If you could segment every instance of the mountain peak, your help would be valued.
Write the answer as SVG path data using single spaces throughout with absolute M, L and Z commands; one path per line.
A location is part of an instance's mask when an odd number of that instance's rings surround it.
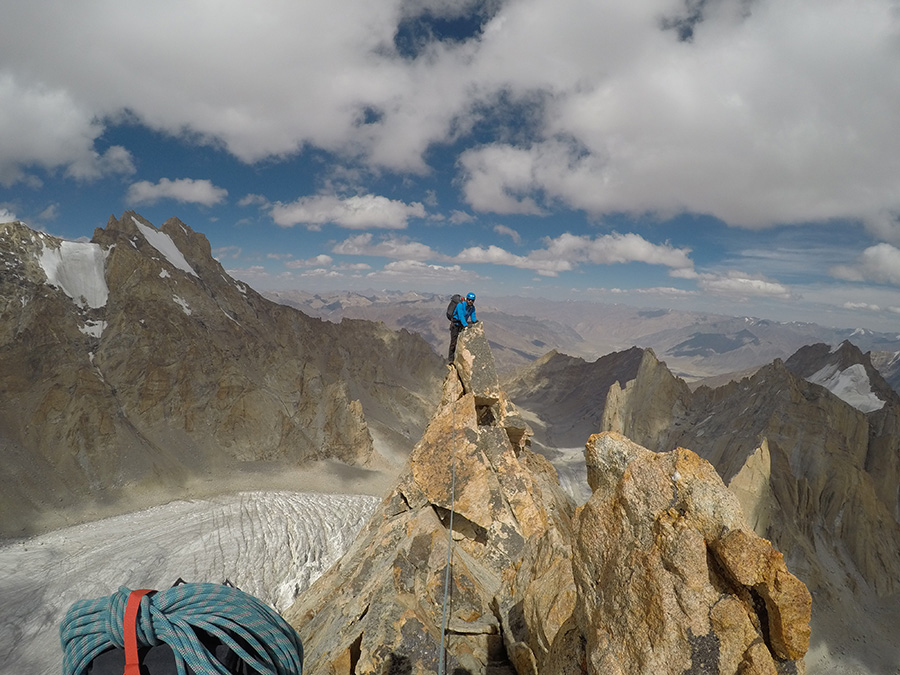
M 709 464 L 686 449 L 659 456 L 613 433 L 589 438 L 585 451 L 595 495 L 578 511 L 562 491 L 552 466 L 529 448 L 530 431 L 495 380 L 492 354 L 481 323 L 461 333 L 455 364 L 444 379 L 442 403 L 410 457 L 405 473 L 344 557 L 301 596 L 286 616 L 301 634 L 308 660 L 322 671 L 433 673 L 445 657 L 449 672 L 543 674 L 589 672 L 671 672 L 711 666 L 717 672 L 735 672 L 743 660 L 762 672 L 774 672 L 773 653 L 780 661 L 801 661 L 808 647 L 810 598 L 805 586 L 786 570 L 782 556 L 746 526 L 738 505 Z M 626 360 L 645 361 L 649 355 L 640 350 L 626 354 Z M 715 648 L 700 659 L 697 646 Z M 766 609 L 755 605 L 751 587 Z
M 831 349 L 828 345 L 820 343 L 801 348 L 786 361 L 787 368 L 809 381 L 825 387 L 841 399 L 865 413 L 880 410 L 888 401 L 900 403 L 900 398 L 871 363 L 870 354 L 863 354 L 861 350 L 848 340 L 844 340 L 836 349 Z
M 330 324 L 269 301 L 230 277 L 211 256 L 208 240 L 175 218 L 158 228 L 130 210 L 96 231 L 92 242 L 71 242 L 33 231 L 19 223 L 0 225 L 0 384 L 6 395 L 0 401 L 0 444 L 10 452 L 0 467 L 0 478 L 7 487 L 0 496 L 0 534 L 18 534 L 84 519 L 77 505 L 100 501 L 103 515 L 115 512 L 133 491 L 182 497 L 194 479 L 229 474 L 249 464 L 298 466 L 317 459 L 332 459 L 355 465 L 389 461 L 376 453 L 374 435 L 387 454 L 406 456 L 438 395 L 440 360 L 420 337 L 363 321 Z M 405 420 L 405 431 L 395 430 L 397 416 Z

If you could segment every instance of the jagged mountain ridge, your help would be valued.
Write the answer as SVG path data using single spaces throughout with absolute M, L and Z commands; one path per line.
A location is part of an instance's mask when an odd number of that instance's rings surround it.
M 839 329 L 803 322 L 782 323 L 770 320 L 664 309 L 648 309 L 583 301 L 553 301 L 538 297 L 497 297 L 478 291 L 478 316 L 491 325 L 490 338 L 498 371 L 504 375 L 529 364 L 552 350 L 591 361 L 608 353 L 622 351 L 634 346 L 653 349 L 675 374 L 689 381 L 760 367 L 778 358 L 785 359 L 803 346 L 823 342 L 836 346 L 848 339 L 867 351 L 889 354 L 900 353 L 900 335 L 875 332 L 863 329 Z M 383 321 L 387 326 L 420 333 L 439 354 L 446 354 L 448 326 L 443 313 L 453 288 L 445 295 L 378 291 L 318 293 L 295 291 L 274 291 L 265 293 L 266 297 L 300 309 L 308 314 L 334 321 L 349 317 Z M 895 359 L 891 386 L 900 390 L 900 359 Z
M 162 486 L 180 491 L 195 477 L 259 462 L 296 466 L 319 458 L 366 466 L 381 454 L 405 456 L 424 426 L 439 391 L 441 361 L 419 336 L 363 321 L 325 322 L 263 298 L 244 283 L 233 280 L 212 257 L 208 240 L 174 217 L 158 229 L 132 211 L 96 230 L 91 243 L 62 241 L 17 223 L 0 225 L 0 441 L 4 447 L 2 525 L 5 535 L 41 527 L 42 518 L 52 512 L 67 520 L 86 502 L 112 501 Z
M 894 391 L 900 393 L 900 351 L 879 351 L 873 350 L 870 355 L 873 366 L 876 367 Z
M 453 366 L 448 370 L 439 407 L 396 484 L 343 558 L 314 583 L 285 615 L 302 636 L 307 663 L 313 672 L 422 674 L 446 671 L 461 675 L 571 675 L 583 673 L 803 672 L 809 637 L 810 596 L 805 586 L 787 570 L 782 555 L 748 529 L 736 498 L 728 492 L 712 466 L 687 449 L 659 456 L 614 433 L 591 436 L 585 455 L 594 494 L 583 508 L 576 510 L 560 488 L 551 465 L 528 449 L 531 432 L 499 385 L 483 323 L 462 333 Z
M 895 393 L 885 385 L 860 351 L 848 343 L 837 350 L 824 346 L 801 350 L 791 364 L 809 373 L 831 372 L 833 385 L 851 380 L 842 371 L 870 373 L 874 380 L 853 400 L 882 396 L 883 406 L 866 414 L 819 384 L 809 382 L 777 360 L 757 370 L 754 376 L 716 388 L 700 387 L 693 393 L 648 350 L 641 356 L 632 350 L 603 357 L 605 376 L 594 365 L 567 358 L 565 379 L 558 370 L 538 368 L 507 382 L 506 390 L 526 414 L 535 413 L 535 445 L 548 444 L 547 455 L 553 457 L 553 440 L 583 420 L 583 397 L 597 406 L 590 419 L 601 422 L 595 431 L 617 431 L 653 450 L 664 453 L 678 447 L 690 448 L 713 464 L 719 474 L 742 498 L 744 510 L 757 532 L 783 551 L 792 569 L 809 585 L 814 597 L 813 628 L 824 640 L 836 642 L 864 663 L 868 657 L 862 641 L 878 646 L 900 658 L 894 633 L 883 633 L 875 610 L 890 612 L 900 588 L 900 508 L 898 492 L 900 451 L 900 406 Z M 897 611 L 884 621 L 896 626 Z M 841 628 L 851 616 L 853 629 Z

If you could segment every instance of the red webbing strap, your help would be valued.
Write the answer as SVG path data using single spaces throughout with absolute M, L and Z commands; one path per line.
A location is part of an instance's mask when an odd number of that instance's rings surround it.
M 154 591 L 149 588 L 131 591 L 126 605 L 123 624 L 125 648 L 125 664 L 124 675 L 140 675 L 139 659 L 136 632 L 136 624 L 141 598 L 145 595 Z

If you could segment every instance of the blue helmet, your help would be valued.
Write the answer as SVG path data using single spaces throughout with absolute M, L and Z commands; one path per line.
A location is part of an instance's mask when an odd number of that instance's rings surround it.
M 471 292 L 470 292 L 466 295 L 466 299 L 468 300 L 472 300 L 474 301 L 476 297 L 475 293 Z

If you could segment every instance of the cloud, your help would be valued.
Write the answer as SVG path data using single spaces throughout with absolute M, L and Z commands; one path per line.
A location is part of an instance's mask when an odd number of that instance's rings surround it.
M 4 223 L 17 221 L 18 219 L 15 213 L 8 209 L 0 206 L 0 223 Z
M 889 0 L 811 2 L 807 0 L 625 3 L 542 0 L 446 3 L 439 15 L 481 21 L 476 12 L 490 8 L 478 30 L 458 41 L 425 32 L 411 53 L 396 41 L 401 29 L 442 3 L 349 0 L 222 2 L 213 13 L 206 2 L 152 3 L 122 0 L 114 10 L 97 1 L 63 3 L 50 13 L 41 2 L 6 3 L 0 34 L 0 101 L 9 102 L 0 113 L 0 183 L 8 186 L 34 177 L 33 170 L 63 167 L 73 178 L 90 178 L 108 171 L 130 172 L 126 150 L 101 147 L 105 128 L 125 118 L 171 136 L 221 147 L 246 163 L 291 158 L 311 147 L 371 168 L 425 174 L 431 148 L 469 146 L 459 156 L 461 189 L 472 209 L 504 214 L 540 214 L 560 205 L 590 213 L 703 213 L 746 228 L 849 217 L 900 239 L 896 117 L 900 102 L 897 12 Z M 281 217 L 291 224 L 310 222 L 303 203 Z M 690 21 L 685 6 L 702 11 L 702 21 Z M 399 227 L 397 215 L 370 227 Z
M 425 244 L 398 237 L 382 237 L 377 242 L 371 233 L 367 233 L 351 237 L 342 242 L 338 243 L 331 249 L 334 254 L 383 257 L 399 260 L 409 260 L 422 261 L 440 259 L 444 257 Z
M 129 187 L 126 198 L 129 203 L 136 204 L 151 204 L 163 199 L 171 199 L 185 203 L 196 203 L 208 206 L 212 206 L 225 200 L 227 196 L 227 190 L 215 186 L 209 180 L 181 179 L 171 180 L 167 178 L 163 178 L 156 184 L 146 181 L 138 181 Z
M 310 267 L 319 267 L 328 266 L 333 263 L 333 258 L 325 254 L 321 254 L 305 260 L 293 260 L 285 263 L 285 267 L 292 268 L 292 269 Z
M 886 243 L 880 243 L 864 250 L 854 265 L 835 265 L 828 271 L 836 278 L 854 282 L 871 281 L 896 285 L 900 285 L 900 249 Z
M 591 289 L 616 294 L 629 294 L 661 296 L 667 298 L 683 298 L 696 296 L 698 292 L 670 287 L 651 287 L 649 288 L 623 289 L 618 288 L 604 289 Z
M 693 269 L 693 264 L 689 257 L 690 249 L 673 247 L 667 244 L 660 245 L 651 243 L 639 235 L 632 233 L 621 234 L 615 233 L 592 238 L 586 235 L 577 236 L 565 233 L 554 239 L 548 239 L 547 255 L 565 257 L 571 260 L 585 261 L 597 264 L 606 264 L 638 262 L 654 265 L 661 265 L 675 269 Z
M 556 277 L 562 271 L 568 271 L 574 268 L 571 262 L 565 260 L 549 258 L 541 252 L 535 252 L 527 256 L 521 256 L 513 254 L 495 245 L 485 247 L 473 247 L 465 249 L 454 258 L 459 262 L 470 263 L 484 263 L 505 265 L 523 269 L 533 270 L 542 276 Z
M 431 264 L 413 260 L 404 260 L 388 263 L 381 271 L 371 272 L 367 276 L 372 279 L 386 279 L 396 282 L 414 283 L 418 285 L 436 282 L 447 282 L 465 280 L 469 282 L 482 279 L 482 277 L 463 270 L 459 265 L 446 266 Z
M 639 262 L 673 268 L 673 272 L 681 270 L 693 271 L 693 264 L 689 257 L 690 250 L 663 245 L 652 244 L 639 235 L 631 233 L 623 234 L 616 233 L 595 237 L 565 233 L 558 237 L 545 239 L 546 248 L 533 250 L 525 256 L 516 255 L 494 245 L 486 247 L 470 247 L 460 252 L 454 259 L 459 262 L 501 264 L 534 271 L 543 276 L 557 276 L 561 272 L 573 270 L 579 265 L 588 263 L 599 265 Z
M 425 214 L 424 206 L 418 202 L 406 203 L 381 196 L 367 194 L 343 199 L 332 195 L 320 195 L 301 198 L 289 204 L 276 203 L 271 209 L 270 213 L 276 224 L 286 227 L 302 224 L 315 230 L 328 223 L 351 229 L 381 228 L 386 229 L 405 229 L 410 218 L 423 218 Z
M 507 226 L 501 225 L 494 226 L 494 232 L 501 235 L 510 237 L 514 243 L 521 244 L 521 237 L 518 232 Z
M 136 171 L 131 152 L 121 146 L 114 146 L 107 149 L 104 153 L 100 154 L 92 150 L 71 162 L 66 171 L 67 175 L 79 180 L 90 181 L 109 175 L 133 175 Z
M 878 312 L 882 311 L 879 305 L 869 303 L 861 302 L 845 302 L 842 306 L 843 308 L 853 310 L 858 310 L 860 309 Z
M 55 220 L 59 215 L 59 203 L 53 203 L 48 206 L 41 211 L 38 215 L 38 219 L 42 221 Z
M 76 101 L 69 91 L 12 74 L 12 70 L 7 67 L 0 74 L 0 101 L 5 102 L 0 109 L 0 184 L 8 187 L 20 181 L 32 184 L 40 183 L 39 179 L 26 173 L 26 167 L 40 167 L 49 171 L 65 166 L 67 175 L 80 180 L 90 180 L 113 174 L 131 174 L 135 171 L 130 152 L 123 147 L 113 146 L 100 153 L 94 147 L 104 128 L 97 118 L 95 110 Z M 0 44 L 5 40 L 5 31 L 0 27 Z M 8 27 L 6 10 L 4 24 Z
M 617 212 L 670 214 L 689 212 L 712 214 L 731 224 L 752 227 L 838 218 L 873 218 L 882 213 L 897 215 L 900 197 L 891 191 L 899 173 L 892 159 L 900 148 L 900 140 L 890 137 L 892 112 L 898 104 L 898 87 L 878 85 L 882 77 L 893 83 L 900 56 L 893 47 L 898 20 L 887 1 L 871 0 L 856 5 L 834 2 L 815 7 L 798 0 L 753 3 L 753 11 L 741 16 L 736 2 L 705 3 L 703 21 L 695 26 L 691 42 L 679 42 L 677 31 L 658 31 L 661 2 L 616 9 L 604 2 L 572 13 L 586 29 L 558 21 L 570 11 L 570 3 L 517 3 L 504 8 L 502 30 L 487 35 L 483 52 L 497 57 L 497 68 L 519 56 L 518 68 L 508 74 L 512 83 L 553 92 L 544 100 L 543 125 L 528 138 L 473 146 L 461 156 L 464 195 L 474 209 L 499 213 L 530 213 L 556 202 L 594 214 Z M 605 64 L 602 73 L 587 66 L 590 62 Z M 512 41 L 524 46 L 517 53 Z
M 707 273 L 697 274 L 699 288 L 705 292 L 745 299 L 753 297 L 765 297 L 786 299 L 792 297 L 790 290 L 784 284 L 764 278 L 760 275 L 751 275 L 738 271 L 731 271 L 723 275 Z
M 219 247 L 212 252 L 214 257 L 218 260 L 227 259 L 236 259 L 240 257 L 242 253 L 242 249 L 237 246 L 226 246 L 224 247 Z
M 237 202 L 238 206 L 243 207 L 254 205 L 265 207 L 270 206 L 267 198 L 261 195 L 250 193 Z
M 451 223 L 456 224 L 464 224 L 472 222 L 475 220 L 473 216 L 465 212 L 458 210 L 453 210 L 451 214 L 449 219 Z

